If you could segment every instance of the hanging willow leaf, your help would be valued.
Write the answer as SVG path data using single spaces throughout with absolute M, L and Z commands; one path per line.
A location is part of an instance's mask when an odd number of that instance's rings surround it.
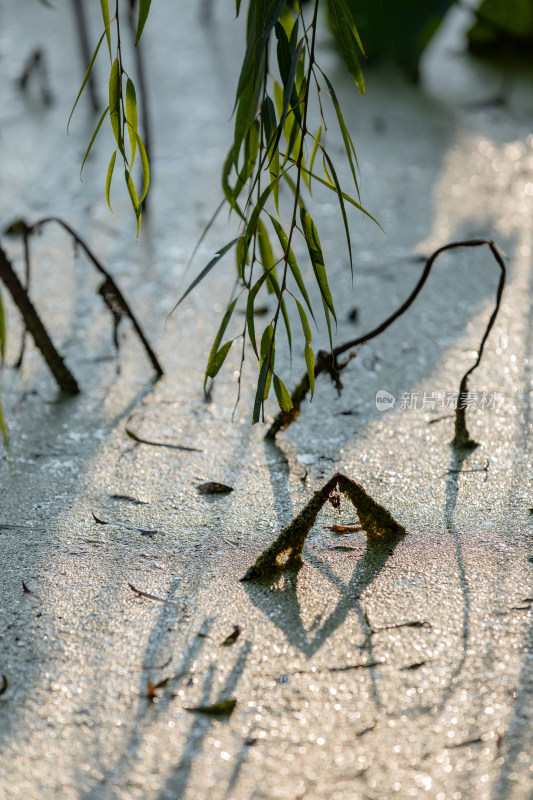
M 324 171 L 328 179 L 330 178 L 326 164 L 327 163 L 338 198 L 344 225 L 350 262 L 351 272 L 353 281 L 353 261 L 350 235 L 346 211 L 342 190 L 335 170 L 331 160 L 325 149 L 323 149 L 324 167 Z
M 183 301 L 188 295 L 206 276 L 226 253 L 238 242 L 241 237 L 236 237 L 218 251 L 215 256 L 192 282 L 184 293 L 172 309 L 170 313 L 172 313 Z
M 106 34 L 105 30 L 96 47 L 90 62 L 79 91 L 73 106 L 68 120 L 67 127 L 67 133 L 68 131 L 71 119 L 80 97 L 86 84 L 90 74 L 101 44 Z
M 271 323 L 265 330 L 262 337 L 260 350 L 261 354 L 261 365 L 255 399 L 252 420 L 252 424 L 256 424 L 259 420 L 264 401 L 268 398 L 274 362 L 274 348 L 273 327 Z
M 105 192 L 107 204 L 112 214 L 114 214 L 111 207 L 110 202 L 110 191 L 112 178 L 117 154 L 117 150 L 115 150 L 112 155 L 109 165 L 106 178 Z
M 269 215 L 277 235 L 293 276 L 314 320 L 314 316 L 304 281 L 292 249 L 289 245 L 287 236 L 280 222 L 271 215 Z
M 315 361 L 314 357 L 314 353 L 310 345 L 312 338 L 311 329 L 303 307 L 295 297 L 295 301 L 298 309 L 306 343 L 305 346 L 305 359 L 308 375 L 311 393 L 311 398 L 314 393 L 314 377 L 315 379 L 314 366 Z
M 120 105 L 121 95 L 121 73 L 118 58 L 116 58 L 111 69 L 109 83 L 109 110 L 112 129 L 119 149 L 126 161 L 122 136 L 121 115 L 121 109 Z
M 90 152 L 93 144 L 97 136 L 101 126 L 109 110 L 109 105 L 102 114 L 94 132 L 91 139 L 87 149 L 81 166 L 80 173 L 80 178 L 82 173 L 85 163 Z
M 142 167 L 143 169 L 143 190 L 139 201 L 141 204 L 147 195 L 150 179 L 150 174 L 149 163 L 146 151 L 140 135 L 136 131 L 136 140 L 138 144 Z
M 273 383 L 276 396 L 280 407 L 283 411 L 288 412 L 293 408 L 292 400 L 290 394 L 281 380 L 277 375 L 273 375 Z
M 359 62 L 356 49 L 357 39 L 354 32 L 355 26 L 348 8 L 341 0 L 328 0 L 328 4 L 330 15 L 332 30 L 340 52 L 361 94 L 365 94 L 365 86 L 364 77 Z
M 327 280 L 327 276 L 324 264 L 324 260 L 316 226 L 303 205 L 300 209 L 300 215 L 304 236 L 308 249 L 313 269 L 323 300 L 336 320 L 336 316 L 330 289 Z
M 328 78 L 322 70 L 320 70 L 326 82 L 331 99 L 336 113 L 344 144 L 356 190 L 359 201 L 360 195 L 356 172 L 357 161 L 357 157 L 354 145 L 344 120 L 339 102 L 333 87 Z M 310 169 L 312 172 L 312 164 L 310 164 Z
M 206 388 L 208 378 L 214 378 L 218 373 L 231 347 L 233 340 L 226 343 L 220 348 L 220 343 L 230 320 L 238 298 L 232 301 L 228 307 L 217 332 L 210 354 L 204 380 L 204 393 Z
M 112 58 L 111 51 L 110 19 L 109 12 L 108 0 L 101 0 L 101 5 L 102 15 L 105 27 L 105 32 L 107 40 L 110 58 Z
M 250 340 L 256 356 L 259 359 L 255 334 L 255 328 L 254 307 L 255 299 L 257 295 L 268 276 L 268 272 L 265 271 L 250 290 L 248 294 L 246 317 L 248 332 Z
M 137 237 L 139 236 L 141 223 L 141 213 L 139 200 L 137 194 L 133 180 L 128 170 L 126 168 L 125 173 L 125 178 L 132 205 L 136 216 L 137 222 Z
M 361 204 L 354 200 L 351 196 L 344 192 L 342 192 L 343 199 L 348 202 L 368 217 L 383 230 L 382 226 L 380 224 Z M 312 177 L 312 178 L 336 193 L 336 188 L 326 181 L 315 174 L 310 172 L 307 168 L 302 165 L 302 170 Z
M 138 44 L 140 39 L 147 19 L 151 4 L 151 0 L 139 0 L 139 8 L 138 23 L 135 41 L 135 45 Z
M 129 77 L 126 84 L 126 116 L 131 152 L 130 166 L 133 167 L 136 152 L 137 142 L 137 112 L 136 93 L 134 85 Z

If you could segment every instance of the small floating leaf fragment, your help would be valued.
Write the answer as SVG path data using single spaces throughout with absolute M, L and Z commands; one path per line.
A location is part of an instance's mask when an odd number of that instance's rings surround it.
M 173 601 L 168 601 L 161 597 L 150 594 L 138 589 L 128 582 L 129 587 L 137 596 L 163 603 L 171 602 Z
M 229 493 L 233 491 L 233 487 L 230 487 L 222 483 L 216 482 L 208 482 L 197 486 L 197 490 L 203 494 L 222 494 Z
M 128 436 L 130 438 L 138 444 L 143 444 L 153 446 L 192 452 L 203 452 L 203 450 L 192 447 L 185 446 L 177 444 L 154 441 L 145 439 L 138 436 L 128 428 L 125 428 L 125 432 Z
M 42 603 L 42 601 L 41 597 L 36 594 L 31 590 L 28 588 L 26 584 L 22 580 L 23 593 L 40 603 Z
M 138 533 L 143 536 L 153 537 L 157 534 L 161 534 L 162 531 L 151 529 L 146 529 L 123 522 L 119 521 L 110 521 L 99 518 L 92 512 L 91 512 L 95 522 L 101 525 L 109 525 L 119 527 L 132 532 Z
M 235 624 L 233 631 L 226 637 L 222 643 L 223 646 L 228 646 L 233 644 L 238 638 L 240 636 L 241 630 L 239 626 Z
M 149 504 L 148 501 L 144 501 L 129 495 L 123 494 L 110 494 L 109 497 L 114 500 L 128 502 L 136 505 L 140 505 Z
M 8 687 L 8 681 L 6 676 L 2 674 L 1 678 L 0 691 L 0 697 L 3 693 L 4 694 Z
M 362 531 L 363 529 L 361 525 L 344 525 L 336 524 L 332 526 L 331 525 L 330 530 L 340 535 L 349 533 L 358 532 Z
M 201 713 L 209 716 L 228 717 L 231 715 L 236 705 L 236 700 L 232 698 L 232 699 L 223 700 L 212 705 L 205 705 L 193 707 L 185 707 L 185 710 L 192 713 Z

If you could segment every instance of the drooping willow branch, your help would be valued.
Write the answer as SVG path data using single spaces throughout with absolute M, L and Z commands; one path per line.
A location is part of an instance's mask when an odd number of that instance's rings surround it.
M 370 544 L 389 544 L 406 534 L 405 528 L 394 519 L 389 511 L 372 499 L 360 485 L 341 473 L 336 473 L 325 485 L 314 494 L 302 510 L 288 526 L 284 528 L 274 542 L 264 551 L 247 571 L 240 581 L 247 581 L 265 577 L 282 568 L 298 568 L 302 562 L 302 552 L 306 537 L 312 528 L 321 509 L 329 501 L 334 507 L 339 508 L 341 492 L 351 501 L 357 512 L 362 527 Z
M 247 341 L 251 344 L 259 369 L 252 419 L 256 423 L 263 415 L 264 404 L 273 386 L 280 407 L 288 414 L 292 408 L 290 394 L 275 371 L 276 340 L 281 322 L 285 327 L 290 348 L 293 341 L 287 306 L 293 301 L 298 311 L 305 344 L 305 360 L 312 392 L 315 360 L 308 314 L 314 319 L 315 314 L 295 251 L 295 241 L 299 234 L 304 240 L 320 295 L 331 344 L 331 319 L 336 320 L 334 302 L 328 282 L 326 264 L 316 225 L 307 206 L 307 194 L 311 194 L 311 182 L 336 194 L 344 224 L 349 258 L 352 265 L 352 250 L 346 210 L 349 203 L 373 219 L 359 203 L 356 153 L 333 86 L 316 61 L 315 46 L 319 8 L 326 5 L 326 0 L 312 0 L 310 23 L 306 24 L 301 1 L 259 3 L 251 0 L 248 4 L 246 49 L 236 92 L 234 138 L 222 171 L 222 185 L 226 202 L 238 218 L 240 235 L 221 248 L 179 299 L 176 308 L 232 247 L 236 246 L 237 279 L 212 347 L 206 369 L 205 382 L 216 377 L 236 340 L 242 338 L 238 397 Z M 361 94 L 366 91 L 357 53 L 364 52 L 346 0 L 327 0 L 332 30 L 340 52 Z M 335 167 L 326 147 L 327 128 L 323 99 L 326 95 L 330 99 L 341 134 L 350 175 L 354 183 L 357 200 L 342 190 Z M 273 297 L 274 310 L 259 336 L 254 317 L 256 300 L 266 292 Z M 239 300 L 246 297 L 245 321 L 241 335 L 226 339 L 226 331 Z M 308 129 L 314 102 L 320 123 L 315 135 Z M 314 165 L 316 157 L 321 158 L 325 179 L 315 174 Z M 237 0 L 237 14 L 242 3 Z
M 126 317 L 130 320 L 135 331 L 142 344 L 158 378 L 164 374 L 160 363 L 132 309 L 113 278 L 85 242 L 68 223 L 57 217 L 46 217 L 29 226 L 22 219 L 14 223 L 6 230 L 6 235 L 19 235 L 23 236 L 26 271 L 26 279 L 28 286 L 31 270 L 29 244 L 30 237 L 49 223 L 56 223 L 62 227 L 85 253 L 96 270 L 104 279 L 98 290 L 113 317 L 114 325 L 114 342 L 118 350 L 117 328 L 122 318 Z M 76 381 L 64 364 L 62 357 L 58 354 L 47 332 L 29 298 L 27 289 L 22 284 L 3 253 L 0 263 L 0 276 L 9 290 L 23 317 L 26 328 L 32 335 L 61 389 L 74 394 L 79 391 Z
M 323 372 L 327 372 L 336 379 L 339 374 L 349 363 L 353 354 L 343 362 L 338 361 L 339 357 L 348 351 L 377 337 L 406 312 L 420 293 L 430 274 L 433 264 L 442 253 L 459 248 L 469 248 L 488 245 L 500 269 L 500 277 L 497 289 L 495 307 L 486 328 L 479 348 L 477 360 L 463 376 L 460 385 L 458 403 L 456 411 L 454 445 L 465 448 L 475 447 L 475 443 L 470 438 L 466 425 L 466 410 L 464 402 L 468 393 L 468 380 L 473 371 L 477 368 L 481 360 L 485 344 L 496 319 L 499 310 L 506 277 L 506 268 L 498 248 L 492 240 L 484 239 L 475 239 L 449 243 L 439 248 L 427 259 L 421 277 L 409 296 L 399 308 L 372 331 L 338 346 L 330 352 L 323 351 L 319 352 L 314 368 L 314 378 Z M 300 412 L 302 404 L 310 390 L 309 374 L 307 372 L 295 388 L 291 396 L 292 404 L 296 413 L 289 415 L 279 413 L 266 434 L 266 438 L 274 439 L 278 432 L 288 427 Z

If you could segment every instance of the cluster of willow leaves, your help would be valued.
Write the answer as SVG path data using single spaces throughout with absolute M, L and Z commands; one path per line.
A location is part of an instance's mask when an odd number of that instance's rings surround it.
M 315 0 L 311 3 L 297 0 L 250 0 L 247 7 L 246 47 L 236 93 L 234 138 L 222 169 L 223 200 L 216 213 L 227 204 L 238 219 L 237 235 L 221 248 L 179 299 L 176 308 L 231 248 L 236 251 L 236 280 L 206 366 L 205 385 L 218 374 L 232 346 L 238 341 L 242 349 L 241 370 L 248 341 L 257 359 L 259 372 L 252 420 L 257 423 L 264 412 L 264 403 L 273 389 L 283 414 L 290 416 L 294 406 L 289 392 L 276 372 L 276 344 L 280 326 L 284 326 L 291 350 L 292 335 L 287 304 L 295 304 L 301 324 L 306 367 L 312 394 L 314 384 L 315 366 L 310 319 L 317 321 L 294 249 L 295 236 L 303 237 L 319 290 L 330 340 L 336 314 L 318 231 L 305 203 L 314 181 L 336 194 L 345 229 L 350 264 L 352 255 L 346 207 L 348 203 L 370 216 L 361 205 L 357 177 L 357 156 L 333 86 L 315 59 L 315 44 L 319 11 L 326 5 L 337 46 L 360 92 L 364 94 L 364 80 L 358 57 L 364 50 L 346 0 Z M 104 120 L 108 115 L 117 146 L 111 157 L 105 187 L 107 203 L 117 155 L 124 161 L 125 180 L 140 230 L 142 204 L 149 186 L 149 163 L 137 126 L 137 105 L 135 87 L 124 66 L 120 35 L 120 12 L 118 0 L 111 19 L 108 0 L 101 0 L 104 29 L 77 97 L 74 109 L 86 84 L 102 41 L 106 38 L 110 57 L 109 104 L 99 121 L 86 151 L 84 164 Z M 339 126 L 353 183 L 350 193 L 343 191 L 336 168 L 328 152 L 326 113 L 332 113 Z M 263 292 L 276 296 L 274 313 L 262 331 L 256 331 L 254 307 Z M 246 311 L 242 333 L 234 339 L 224 339 L 231 318 L 241 303 Z M 143 193 L 137 192 L 132 176 L 132 168 L 137 148 L 142 161 L 144 180 Z M 140 0 L 136 41 L 137 46 L 149 14 L 150 0 Z M 308 128 L 313 103 L 318 111 L 319 124 L 315 131 Z M 281 187 L 288 187 L 290 198 L 289 207 L 281 207 L 280 194 Z M 241 0 L 236 0 L 236 16 L 241 13 Z M 112 42 L 117 43 L 114 60 Z

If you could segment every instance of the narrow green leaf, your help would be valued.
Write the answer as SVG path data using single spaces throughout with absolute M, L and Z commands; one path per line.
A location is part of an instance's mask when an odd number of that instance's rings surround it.
M 274 268 L 274 255 L 266 227 L 259 217 L 257 224 L 257 231 L 260 256 L 262 265 L 266 272 Z M 271 294 L 274 290 L 269 288 Z
M 305 349 L 305 358 L 309 380 L 311 393 L 311 398 L 313 397 L 314 393 L 315 374 L 314 369 L 315 359 L 313 350 L 309 344 L 306 344 Z
M 283 383 L 275 373 L 273 377 L 274 388 L 279 405 L 282 410 L 288 412 L 293 408 L 293 405 L 291 397 L 288 391 Z
M 353 281 L 353 263 L 351 241 L 347 217 L 342 190 L 333 164 L 329 156 L 325 150 L 323 150 L 323 156 L 328 166 L 337 193 L 345 230 L 352 277 Z M 324 162 L 324 171 L 329 179 L 329 175 Z
M 247 325 L 250 340 L 256 356 L 259 361 L 259 353 L 257 347 L 255 332 L 254 305 L 256 296 L 267 278 L 269 272 L 264 272 L 251 289 L 248 294 L 246 315 Z
M 138 23 L 135 42 L 135 45 L 137 45 L 141 37 L 148 15 L 150 8 L 151 0 L 139 0 L 139 8 Z
M 291 96 L 295 81 L 298 63 L 305 40 L 302 38 L 293 56 L 289 73 L 283 94 L 283 108 L 278 130 L 278 141 L 284 126 L 290 104 Z M 295 119 L 294 124 L 297 124 Z
M 109 165 L 107 173 L 105 189 L 106 200 L 110 211 L 113 215 L 114 213 L 110 205 L 110 191 L 112 178 L 117 154 L 117 150 L 115 150 L 112 155 Z
M 111 53 L 111 46 L 110 23 L 110 18 L 109 11 L 108 0 L 101 0 L 101 5 L 102 15 L 104 23 L 110 58 L 112 58 Z
M 252 424 L 259 422 L 261 410 L 264 402 L 264 394 L 269 366 L 268 361 L 265 359 L 262 364 L 260 370 L 256 391 L 252 419 Z
M 136 216 L 137 222 L 137 237 L 139 236 L 141 223 L 141 213 L 139 200 L 137 194 L 133 180 L 128 170 L 126 168 L 125 173 L 125 178 L 132 205 Z
M 308 319 L 304 309 L 300 302 L 294 297 L 299 313 L 306 344 L 310 344 L 312 340 L 312 334 Z
M 80 178 L 82 173 L 84 165 L 91 150 L 93 144 L 96 138 L 105 117 L 109 110 L 108 106 L 102 114 L 94 132 L 84 156 L 80 171 Z
M 219 349 L 220 343 L 230 320 L 238 298 L 237 298 L 230 303 L 227 309 L 217 332 L 213 345 L 211 349 L 206 370 L 204 382 L 204 393 L 205 391 L 208 377 L 214 378 L 222 366 L 232 344 L 233 340 L 226 343 Z
M 124 154 L 124 150 L 121 126 L 121 111 L 120 107 L 121 91 L 121 82 L 120 67 L 118 58 L 116 58 L 111 68 L 109 84 L 109 110 L 112 129 L 121 154 Z
M 129 77 L 126 84 L 126 116 L 131 152 L 130 166 L 133 167 L 136 152 L 137 140 L 137 112 L 136 93 L 134 85 Z
M 344 144 L 356 190 L 360 202 L 360 195 L 356 172 L 357 161 L 357 157 L 354 145 L 344 120 L 339 102 L 333 87 L 325 73 L 321 71 L 324 78 L 327 84 L 329 93 L 335 109 Z M 310 164 L 310 169 L 312 172 L 312 164 Z
M 149 160 L 143 143 L 140 135 L 136 131 L 136 140 L 138 144 L 140 157 L 143 170 L 143 190 L 139 201 L 141 204 L 147 195 L 150 179 Z
M 226 253 L 238 242 L 241 237 L 237 237 L 228 243 L 217 252 L 215 256 L 192 282 L 184 293 L 172 309 L 170 313 L 172 313 L 182 302 L 188 295 L 206 276 Z
M 0 401 L 0 429 L 4 443 L 4 445 L 9 453 L 9 435 L 7 426 L 3 412 L 2 406 Z
M 323 296 L 321 297 L 322 301 L 328 332 L 328 336 L 331 350 L 333 350 L 332 334 L 330 316 L 330 311 L 328 306 Z
M 322 122 L 321 122 L 318 129 L 313 146 L 313 147 L 309 164 L 309 169 L 312 174 L 314 162 L 321 137 L 322 131 Z M 309 189 L 311 185 L 311 180 L 309 177 Z
M 241 0 L 236 0 L 236 17 L 238 17 L 240 12 Z
M 214 379 L 222 367 L 232 345 L 234 340 L 230 340 L 223 345 L 219 350 L 210 357 L 205 376 L 204 385 L 204 394 L 206 387 L 208 378 Z
M 360 204 L 354 200 L 351 196 L 344 192 L 342 192 L 343 199 L 348 202 L 368 217 L 383 230 L 383 229 L 379 222 Z M 321 178 L 314 173 L 310 173 L 309 170 L 302 166 L 302 170 L 313 177 L 312 178 L 336 193 L 335 187 L 325 180 Z
M 293 251 L 288 244 L 288 237 L 280 222 L 270 215 L 269 215 L 283 250 L 286 255 L 290 269 L 300 291 L 312 316 L 314 317 L 311 305 L 305 285 Z
M 68 131 L 71 119 L 80 97 L 86 84 L 88 79 L 101 44 L 106 34 L 104 31 L 97 45 L 90 62 L 88 68 L 73 106 L 68 120 L 67 127 L 67 133 Z
M 314 273 L 323 298 L 327 306 L 331 311 L 332 315 L 336 319 L 332 298 L 327 279 L 323 256 L 316 226 L 303 205 L 300 209 L 300 217 L 305 240 L 307 245 Z
M 261 358 L 261 365 L 256 393 L 253 414 L 252 423 L 254 424 L 259 421 L 259 417 L 262 406 L 269 394 L 275 355 L 273 335 L 273 326 L 271 322 L 264 331 L 262 337 L 260 350 Z
M 328 0 L 328 4 L 332 30 L 340 52 L 361 94 L 365 94 L 365 86 L 364 79 L 357 55 L 356 48 L 357 41 L 352 28 L 353 22 L 351 15 L 347 18 L 342 3 L 338 0 Z
M 351 10 L 346 0 L 336 0 L 337 5 L 340 7 L 352 31 L 363 56 L 367 57 L 366 56 L 360 37 L 355 24 Z

